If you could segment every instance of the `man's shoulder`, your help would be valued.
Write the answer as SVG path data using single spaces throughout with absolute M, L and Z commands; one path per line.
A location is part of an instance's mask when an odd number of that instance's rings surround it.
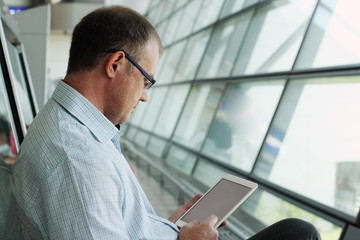
M 54 103 L 50 104 L 48 103 L 36 117 L 30 126 L 23 142 L 21 145 L 18 158 L 19 165 L 23 164 L 29 167 L 32 165 L 44 173 L 48 172 L 56 166 L 69 159 L 69 155 L 77 152 L 84 151 L 84 147 L 88 146 L 87 142 L 92 141 L 93 137 L 89 129 L 80 122 L 68 112 L 60 106 Z
M 39 138 L 48 137 L 53 140 L 59 140 L 65 137 L 69 137 L 75 140 L 78 138 L 91 136 L 91 134 L 87 127 L 75 116 L 68 111 L 51 98 L 41 111 L 40 111 L 30 126 L 28 130 L 28 135 L 33 138 Z

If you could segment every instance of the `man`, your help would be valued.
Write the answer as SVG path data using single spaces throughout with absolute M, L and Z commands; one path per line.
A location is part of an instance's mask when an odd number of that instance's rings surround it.
M 12 168 L 12 189 L 22 229 L 22 239 L 149 239 L 153 240 L 170 239 L 190 240 L 205 239 L 217 239 L 218 233 L 214 226 L 217 221 L 217 216 L 211 216 L 202 223 L 194 221 L 178 229 L 174 222 L 200 198 L 200 194 L 178 209 L 167 220 L 157 216 L 127 162 L 121 152 L 120 145 L 121 132 L 118 128 L 121 123 L 125 123 L 140 101 L 146 102 L 148 98 L 148 88 L 154 84 L 153 76 L 162 47 L 159 37 L 155 30 L 145 18 L 130 9 L 118 6 L 98 9 L 82 19 L 73 32 L 67 75 L 58 85 L 51 98 L 34 120 L 29 128 L 21 147 L 17 160 Z M 277 239 L 321 239 L 313 225 L 297 219 L 288 219 L 273 225 L 253 236 L 250 240 Z M 3 239 L 14 239 L 15 235 L 8 235 Z M 17 229 L 15 218 L 14 223 L 11 229 Z M 13 203 L 10 191 L 10 197 L 8 203 Z
M 74 30 L 71 44 L 67 75 L 58 85 L 51 98 L 32 123 L 22 144 L 17 161 L 13 167 L 14 174 L 12 184 L 14 194 L 18 207 L 24 238 L 35 239 L 192 239 L 217 239 L 218 233 L 214 226 L 217 220 L 216 216 L 210 216 L 204 223 L 192 222 L 179 230 L 174 223 L 179 217 L 199 199 L 199 194 L 180 208 L 167 220 L 157 216 L 121 152 L 119 124 L 125 123 L 140 101 L 146 102 L 148 98 L 148 88 L 155 83 L 153 77 L 162 47 L 158 34 L 146 19 L 132 10 L 118 6 L 100 8 L 84 17 Z

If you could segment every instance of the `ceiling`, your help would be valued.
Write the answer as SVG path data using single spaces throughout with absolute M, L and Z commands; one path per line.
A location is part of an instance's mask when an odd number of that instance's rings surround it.
M 150 2 L 150 0 L 3 0 L 4 2 L 7 6 L 16 7 L 21 7 L 30 8 L 46 4 L 52 4 L 52 5 L 56 4 L 69 3 L 86 3 L 95 4 L 112 5 L 119 4 L 117 5 L 122 5 L 130 7 L 134 9 L 144 15 L 146 11 Z

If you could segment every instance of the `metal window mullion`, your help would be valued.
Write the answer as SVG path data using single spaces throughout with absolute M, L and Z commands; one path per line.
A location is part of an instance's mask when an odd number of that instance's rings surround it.
M 22 142 L 26 132 L 26 128 L 21 110 L 17 96 L 15 86 L 14 87 L 13 82 L 14 75 L 11 68 L 11 63 L 10 58 L 6 44 L 7 38 L 6 40 L 2 18 L 0 21 L 0 39 L 1 43 L 0 46 L 0 50 L 1 54 L 0 59 L 2 71 L 8 96 L 14 122 L 15 128 L 17 135 L 18 147 Z
M 310 29 L 314 18 L 316 14 L 318 8 L 320 4 L 321 0 L 317 0 L 317 2 L 315 6 L 311 18 L 310 16 L 309 22 L 304 34 L 303 39 L 299 47 L 299 49 L 293 63 L 293 65 L 291 69 L 291 71 L 294 71 L 300 55 L 303 49 L 303 47 L 307 38 L 309 34 L 309 29 Z
M 23 44 L 21 44 L 19 48 L 20 48 L 19 55 L 20 62 L 23 73 L 24 78 L 26 86 L 26 88 L 30 101 L 31 108 L 33 115 L 33 117 L 35 117 L 38 111 L 38 105 L 36 100 L 35 93 L 29 68 L 27 63 L 27 59 Z

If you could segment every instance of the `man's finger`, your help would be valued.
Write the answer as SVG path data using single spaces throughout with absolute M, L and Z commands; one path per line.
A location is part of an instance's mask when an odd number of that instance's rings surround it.
M 204 224 L 211 224 L 209 225 L 213 226 L 217 223 L 218 219 L 218 217 L 214 215 L 210 215 L 204 222 Z
M 197 219 L 196 219 L 189 224 L 194 225 L 196 225 L 200 224 L 200 221 Z
M 192 205 L 193 205 L 201 198 L 203 194 L 200 193 L 196 195 L 186 203 L 185 202 L 184 207 L 186 211 L 192 207 Z

